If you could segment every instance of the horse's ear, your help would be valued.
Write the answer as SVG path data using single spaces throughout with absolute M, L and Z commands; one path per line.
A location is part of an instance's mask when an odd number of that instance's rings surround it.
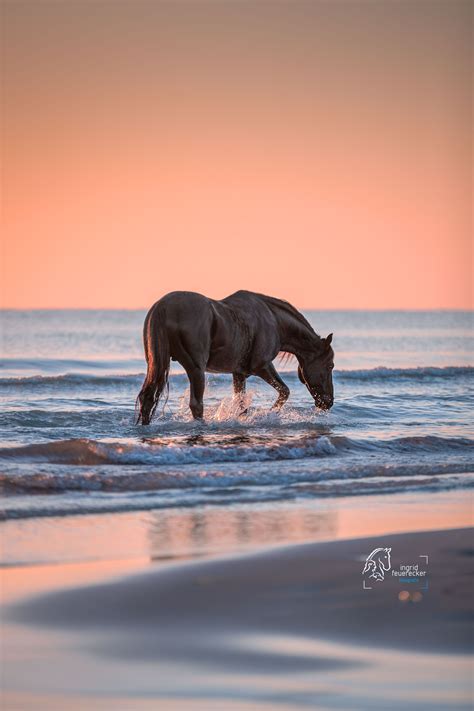
M 327 346 L 330 346 L 331 342 L 332 344 L 333 333 L 331 333 L 325 338 L 327 339 L 324 339 Z

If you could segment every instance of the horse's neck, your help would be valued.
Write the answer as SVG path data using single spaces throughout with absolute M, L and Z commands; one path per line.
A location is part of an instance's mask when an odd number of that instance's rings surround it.
M 281 350 L 292 353 L 298 357 L 304 357 L 305 353 L 317 350 L 321 339 L 314 331 L 296 318 L 285 313 L 284 316 L 277 317 L 281 346 Z

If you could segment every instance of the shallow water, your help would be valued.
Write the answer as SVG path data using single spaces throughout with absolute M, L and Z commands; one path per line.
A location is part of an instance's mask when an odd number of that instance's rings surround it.
M 207 375 L 204 423 L 194 423 L 187 408 L 188 382 L 180 367 L 173 367 L 168 401 L 150 427 L 134 426 L 134 403 L 144 375 L 141 330 L 145 311 L 4 311 L 2 316 L 4 356 L 0 373 L 1 414 L 0 467 L 4 489 L 4 510 L 6 518 L 78 513 L 304 499 L 419 490 L 455 489 L 473 486 L 472 445 L 472 314 L 464 312 L 305 312 L 307 317 L 322 336 L 334 330 L 335 365 L 335 405 L 329 413 L 316 411 L 291 362 L 279 368 L 292 393 L 281 413 L 269 411 L 276 393 L 256 377 L 248 380 L 247 415 L 241 417 L 232 399 L 231 375 Z

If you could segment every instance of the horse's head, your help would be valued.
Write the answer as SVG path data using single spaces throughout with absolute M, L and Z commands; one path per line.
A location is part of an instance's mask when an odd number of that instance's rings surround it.
M 316 407 L 327 410 L 332 407 L 334 400 L 334 394 L 332 377 L 332 373 L 334 366 L 334 354 L 331 344 L 333 334 L 330 334 L 325 338 L 319 340 L 318 347 L 315 351 L 309 351 L 299 358 L 298 376 L 300 380 L 307 388 L 314 399 Z
M 378 561 L 383 569 L 383 570 L 387 571 L 391 568 L 391 563 L 390 558 L 391 548 L 384 548 L 383 550 L 382 548 L 378 559 Z

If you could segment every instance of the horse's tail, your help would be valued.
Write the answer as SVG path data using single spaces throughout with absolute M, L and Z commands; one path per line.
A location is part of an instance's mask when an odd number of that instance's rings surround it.
M 150 423 L 154 415 L 163 391 L 168 384 L 170 361 L 170 348 L 163 315 L 159 313 L 155 304 L 149 311 L 145 320 L 143 335 L 145 354 L 147 362 L 147 373 L 136 403 L 136 409 L 138 413 L 136 423 L 146 425 Z

